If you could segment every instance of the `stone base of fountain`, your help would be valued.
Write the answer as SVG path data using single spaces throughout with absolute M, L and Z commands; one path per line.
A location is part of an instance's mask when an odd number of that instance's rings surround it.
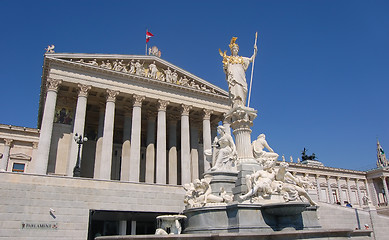
M 309 204 L 297 202 L 295 203 L 258 204 L 243 204 L 235 203 L 223 206 L 213 206 L 187 209 L 183 212 L 187 217 L 185 224 L 184 233 L 188 234 L 211 233 L 220 233 L 237 232 L 241 233 L 254 232 L 265 232 L 269 233 L 277 231 L 290 230 L 302 230 L 317 229 L 321 228 L 318 221 L 316 211 L 318 207 L 310 207 Z

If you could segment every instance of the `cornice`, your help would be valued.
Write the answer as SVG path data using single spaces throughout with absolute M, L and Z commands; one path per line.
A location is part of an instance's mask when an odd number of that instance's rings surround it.
M 0 124 L 0 129 L 4 129 L 16 131 L 25 132 L 35 133 L 39 134 L 39 129 L 24 127 L 17 126 L 11 125 Z
M 333 172 L 346 173 L 364 175 L 368 172 L 364 171 L 350 170 L 348 169 L 336 168 L 323 166 L 309 165 L 298 163 L 289 163 L 290 168 L 291 167 L 298 168 L 310 169 L 315 170 L 329 171 Z

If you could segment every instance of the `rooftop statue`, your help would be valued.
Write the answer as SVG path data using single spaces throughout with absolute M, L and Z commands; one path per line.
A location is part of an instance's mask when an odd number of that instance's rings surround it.
M 254 48 L 254 54 L 250 58 L 244 57 L 238 55 L 239 47 L 237 43 L 236 44 L 237 37 L 233 37 L 229 45 L 231 52 L 231 56 L 227 56 L 226 51 L 222 52 L 219 48 L 219 52 L 223 59 L 223 68 L 226 75 L 226 79 L 228 83 L 229 88 L 230 100 L 232 107 L 245 106 L 247 96 L 248 88 L 245 73 L 250 63 L 254 61 L 257 53 L 257 47 L 255 43 Z
M 315 153 L 312 153 L 312 155 L 306 155 L 306 151 L 307 151 L 305 147 L 304 150 L 302 152 L 302 158 L 303 162 L 305 160 L 316 160 L 317 162 L 317 159 Z
M 45 47 L 46 53 L 54 53 L 54 51 L 55 45 L 48 45 L 48 46 L 46 49 Z

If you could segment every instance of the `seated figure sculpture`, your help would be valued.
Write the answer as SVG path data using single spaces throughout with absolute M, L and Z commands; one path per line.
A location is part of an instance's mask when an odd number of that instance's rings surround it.
M 274 184 L 273 183 L 275 179 L 276 173 L 274 169 L 275 164 L 276 164 L 275 160 L 269 158 L 264 161 L 263 165 L 263 169 L 257 171 L 252 174 L 246 175 L 246 184 L 248 189 L 247 193 L 238 197 L 243 201 L 247 199 L 255 196 L 259 196 L 263 198 L 270 198 L 274 188 Z
M 266 160 L 269 159 L 275 160 L 277 159 L 279 155 L 276 153 L 274 151 L 268 144 L 265 138 L 265 134 L 260 134 L 257 138 L 257 139 L 253 141 L 252 146 L 253 151 L 253 155 L 257 162 L 261 164 Z M 265 151 L 264 148 L 268 149 L 269 151 L 270 152 Z
M 209 149 L 204 152 L 207 157 L 212 156 L 212 166 L 211 171 L 230 171 L 235 164 L 237 157 L 237 153 L 235 144 L 232 137 L 226 130 L 224 126 L 218 126 L 217 130 L 219 134 L 219 137 L 216 137 L 214 141 L 212 146 L 213 150 Z

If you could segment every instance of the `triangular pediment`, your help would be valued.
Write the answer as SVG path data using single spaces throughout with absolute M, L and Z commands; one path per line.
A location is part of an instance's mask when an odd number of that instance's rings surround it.
M 80 67 L 88 68 L 92 68 L 98 71 L 104 71 L 123 75 L 127 75 L 135 79 L 152 81 L 161 84 L 172 85 L 186 89 L 219 96 L 228 97 L 228 92 L 170 63 L 156 56 L 138 55 L 126 55 L 104 54 L 77 54 L 55 53 L 46 53 L 45 56 L 48 60 L 70 64 Z
M 10 159 L 22 160 L 26 161 L 30 161 L 31 159 L 31 157 L 30 156 L 23 153 L 15 153 L 17 154 L 12 154 L 10 155 Z

